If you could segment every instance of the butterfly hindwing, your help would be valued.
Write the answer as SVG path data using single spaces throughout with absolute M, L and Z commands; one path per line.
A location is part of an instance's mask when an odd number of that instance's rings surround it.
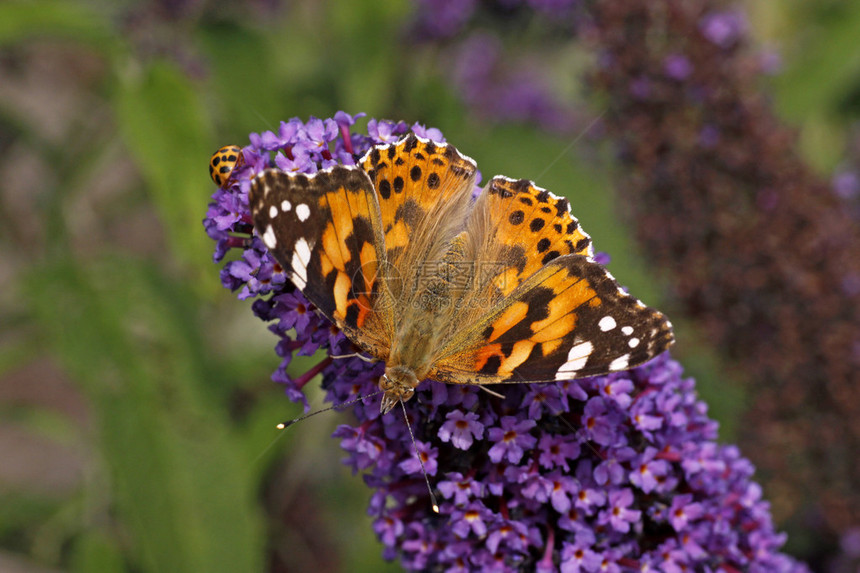
M 507 296 L 549 262 L 561 256 L 574 254 L 590 257 L 593 252 L 591 240 L 571 213 L 569 201 L 537 186 L 529 180 L 514 180 L 499 175 L 489 181 L 478 198 L 466 222 L 464 246 L 464 259 L 473 263 L 473 277 L 460 302 L 457 325 L 452 324 L 446 339 L 460 338 L 459 324 L 473 324 L 483 319 L 483 313 L 493 309 Z
M 249 204 L 257 233 L 293 282 L 320 311 L 344 330 L 351 339 L 366 350 L 379 357 L 387 346 L 387 331 L 381 324 L 384 318 L 379 310 L 390 306 L 379 299 L 388 295 L 382 286 L 385 263 L 379 207 L 372 184 L 366 173 L 358 167 L 337 166 L 311 175 L 289 173 L 271 168 L 258 175 L 252 182 L 249 194 Z
M 529 179 L 514 180 L 499 175 L 490 180 L 477 201 L 469 221 L 468 231 L 479 239 L 474 255 L 478 261 L 490 263 L 503 261 L 507 264 L 491 279 L 506 295 L 551 260 L 563 255 L 574 254 L 593 256 L 591 240 L 570 212 L 569 201 L 535 185 Z
M 369 151 L 359 162 L 376 187 L 385 242 L 386 257 L 391 270 L 389 288 L 395 301 L 404 306 L 410 306 L 412 297 L 417 292 L 415 276 L 427 271 L 424 267 L 442 259 L 449 243 L 459 231 L 469 211 L 469 205 L 477 171 L 474 161 L 462 155 L 451 145 L 434 142 L 411 133 L 396 143 L 378 146 Z

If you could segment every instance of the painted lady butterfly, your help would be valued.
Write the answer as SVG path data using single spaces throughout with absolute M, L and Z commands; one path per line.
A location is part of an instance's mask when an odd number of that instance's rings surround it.
M 495 176 L 473 202 L 477 164 L 450 145 L 436 143 L 411 134 L 395 144 L 375 146 L 354 166 L 336 166 L 308 176 L 268 168 L 252 181 L 249 198 L 255 229 L 296 286 L 363 351 L 387 364 L 380 383 L 383 413 L 412 396 L 415 387 L 425 378 L 456 384 L 484 384 L 564 380 L 622 370 L 641 364 L 667 349 L 674 341 L 670 322 L 660 313 L 622 291 L 607 270 L 593 260 L 591 240 L 571 214 L 569 202 L 527 181 Z

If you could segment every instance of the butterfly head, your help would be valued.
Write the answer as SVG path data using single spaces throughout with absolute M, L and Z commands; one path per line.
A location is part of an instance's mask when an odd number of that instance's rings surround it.
M 381 411 L 383 414 L 388 412 L 400 401 L 404 402 L 408 400 L 412 397 L 415 388 L 419 382 L 411 369 L 403 366 L 396 366 L 392 367 L 388 367 L 380 379 L 379 384 L 380 388 L 384 393 L 381 404 Z

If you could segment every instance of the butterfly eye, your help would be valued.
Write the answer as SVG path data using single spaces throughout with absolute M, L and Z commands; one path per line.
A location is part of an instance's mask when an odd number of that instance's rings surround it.
M 387 392 L 394 388 L 394 384 L 385 372 L 380 378 L 379 382 L 379 386 L 382 391 Z

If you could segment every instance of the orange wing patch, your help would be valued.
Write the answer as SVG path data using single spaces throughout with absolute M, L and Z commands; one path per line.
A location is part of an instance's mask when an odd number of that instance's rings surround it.
M 387 295 L 380 274 L 385 262 L 379 209 L 372 183 L 361 169 L 337 166 L 312 175 L 292 174 L 272 169 L 264 171 L 253 180 L 248 197 L 257 232 L 291 279 L 318 309 L 341 328 L 360 346 L 378 357 L 384 357 L 390 334 L 389 321 L 374 309 L 390 308 L 390 304 L 379 299 Z
M 446 206 L 466 205 L 463 200 L 468 198 L 477 168 L 473 161 L 463 156 L 453 147 L 446 144 L 436 143 L 410 134 L 395 144 L 376 147 L 363 158 L 360 165 L 367 172 L 374 184 L 378 197 L 388 259 L 396 267 L 399 263 L 399 259 L 415 234 L 428 231 L 425 221 Z
M 571 214 L 568 200 L 536 186 L 530 181 L 523 179 L 517 181 L 498 175 L 489 182 L 475 207 L 476 217 L 489 213 L 495 226 L 489 234 L 489 239 L 499 246 L 495 249 L 499 254 L 498 261 L 509 261 L 509 265 L 496 275 L 493 283 L 505 295 L 510 294 L 516 287 L 546 264 L 562 255 L 575 254 L 591 257 L 593 253 L 590 237 L 583 231 L 578 222 Z
M 349 189 L 341 185 L 336 190 L 323 194 L 319 200 L 320 208 L 330 211 L 330 219 L 326 224 L 322 234 L 320 261 L 324 276 L 335 285 L 333 291 L 335 306 L 332 316 L 338 324 L 348 324 L 358 328 L 362 328 L 372 305 L 371 296 L 379 267 L 373 242 L 369 241 L 366 233 L 356 232 L 355 226 L 369 219 L 376 204 L 369 200 L 364 189 Z

